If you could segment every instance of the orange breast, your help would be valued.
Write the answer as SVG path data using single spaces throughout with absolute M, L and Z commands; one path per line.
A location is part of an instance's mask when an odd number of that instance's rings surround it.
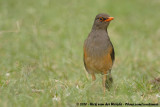
M 110 52 L 111 54 L 112 50 L 112 47 L 109 47 L 107 53 L 102 56 L 95 57 L 93 56 L 89 56 L 88 57 L 87 52 L 84 47 L 84 60 L 86 68 L 87 69 L 89 73 L 101 73 L 106 74 L 109 69 L 111 69 L 111 68 L 113 64 L 111 56 Z

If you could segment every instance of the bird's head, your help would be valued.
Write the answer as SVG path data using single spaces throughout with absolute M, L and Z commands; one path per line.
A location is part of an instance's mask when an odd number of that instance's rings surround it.
M 100 13 L 102 14 L 98 14 L 95 19 L 93 27 L 95 29 L 107 29 L 108 25 L 109 25 L 110 21 L 114 19 L 114 17 L 110 17 L 108 14 Z

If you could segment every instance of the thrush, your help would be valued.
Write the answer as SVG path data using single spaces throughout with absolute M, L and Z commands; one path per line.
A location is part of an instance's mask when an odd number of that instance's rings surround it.
M 95 18 L 94 23 L 92 27 L 91 31 L 88 36 L 84 43 L 84 56 L 83 61 L 84 59 L 84 65 L 86 69 L 87 72 L 92 75 L 92 79 L 93 81 L 97 79 L 96 78 L 95 74 L 99 73 L 103 75 L 102 80 L 103 90 L 105 93 L 106 88 L 109 89 L 113 81 L 111 74 L 111 70 L 115 59 L 115 55 L 114 48 L 112 44 L 108 35 L 107 29 L 110 23 L 110 21 L 114 19 L 115 18 L 111 17 L 107 14 L 101 13 L 103 14 L 98 14 Z

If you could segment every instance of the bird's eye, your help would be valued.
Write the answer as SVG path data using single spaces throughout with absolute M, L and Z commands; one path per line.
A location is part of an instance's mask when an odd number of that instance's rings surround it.
M 102 21 L 104 20 L 103 17 L 100 17 L 99 20 Z

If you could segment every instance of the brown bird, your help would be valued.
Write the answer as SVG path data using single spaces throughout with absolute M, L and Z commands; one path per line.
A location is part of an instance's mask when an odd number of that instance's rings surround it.
M 108 35 L 107 29 L 110 22 L 110 21 L 114 19 L 115 18 L 111 17 L 107 14 L 98 14 L 95 19 L 94 22 L 92 29 L 84 43 L 84 65 L 88 73 L 92 75 L 92 79 L 93 81 L 97 79 L 96 78 L 95 73 L 99 73 L 103 75 L 103 81 L 102 79 L 103 88 L 104 94 L 107 87 L 108 90 L 113 81 L 111 74 L 111 69 L 113 65 L 115 57 L 114 49 L 112 44 Z

